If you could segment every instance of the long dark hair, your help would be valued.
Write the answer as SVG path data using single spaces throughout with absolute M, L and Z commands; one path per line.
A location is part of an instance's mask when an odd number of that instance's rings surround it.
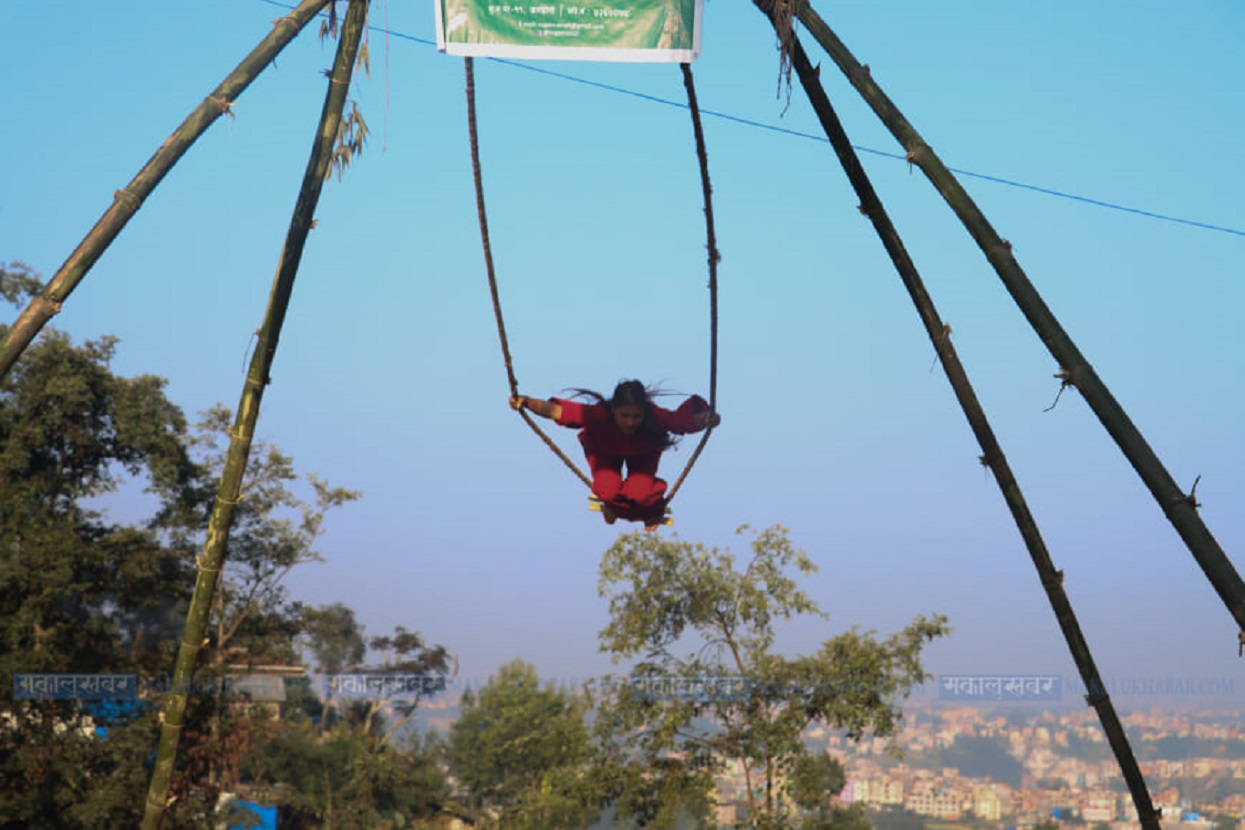
M 615 407 L 622 406 L 639 406 L 643 412 L 643 419 L 639 431 L 657 443 L 663 450 L 677 444 L 677 439 L 657 423 L 650 401 L 654 395 L 660 394 L 660 390 L 647 388 L 640 380 L 631 379 L 622 381 L 617 384 L 611 397 L 607 399 L 599 393 L 592 390 L 577 388 L 570 389 L 574 396 L 591 399 L 600 404 L 604 404 L 612 414 Z

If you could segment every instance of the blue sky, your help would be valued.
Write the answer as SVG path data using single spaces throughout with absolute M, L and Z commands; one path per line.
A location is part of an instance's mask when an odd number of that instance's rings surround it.
M 464 675 L 483 675 L 520 656 L 551 677 L 583 677 L 609 670 L 595 643 L 607 610 L 596 594 L 596 564 L 617 533 L 586 510 L 586 493 L 505 405 L 507 387 L 487 292 L 470 176 L 461 60 L 435 52 L 431 5 L 381 1 L 372 8 L 371 73 L 351 90 L 373 132 L 363 157 L 323 191 L 259 426 L 305 469 L 366 494 L 329 520 L 324 564 L 305 567 L 288 584 L 302 600 L 351 604 L 373 634 L 403 623 L 458 653 Z M 804 138 L 710 116 L 705 121 L 721 253 L 720 429 L 675 503 L 676 533 L 687 540 L 745 548 L 736 526 L 781 523 L 822 568 L 806 587 L 831 615 L 828 623 L 791 625 L 779 645 L 797 653 L 852 625 L 892 632 L 918 613 L 945 612 L 957 632 L 927 652 L 934 673 L 1073 673 L 1072 663 L 1022 545 L 909 302 L 797 87 L 786 109 L 772 30 L 750 4 L 710 0 L 696 76 L 701 108 L 812 136 Z M 819 11 L 946 163 L 955 168 L 1234 230 L 1206 230 L 970 177 L 962 179 L 1059 318 L 1183 487 L 1201 475 L 1202 515 L 1239 570 L 1245 545 L 1245 329 L 1240 325 L 1245 238 L 1241 45 L 1245 13 L 1240 4 L 900 3 L 838 2 Z M 683 109 L 506 64 L 476 61 L 482 152 L 494 251 L 520 387 L 534 396 L 636 376 L 682 393 L 708 391 L 708 313 L 702 208 L 689 118 Z M 1240 677 L 1235 704 L 1245 697 L 1234 622 L 1172 529 L 1077 393 L 1067 392 L 1052 412 L 1057 367 L 937 192 L 904 162 L 866 153 L 862 160 L 930 289 L 1038 521 L 1104 676 Z M 184 157 L 68 301 L 54 324 L 80 338 L 120 336 L 116 371 L 166 376 L 169 396 L 191 414 L 219 401 L 235 406 L 320 109 L 333 46 L 317 42 L 313 28 L 298 38 Z M 123 4 L 6 4 L 5 75 L 14 80 L 0 149 L 0 260 L 23 260 L 50 277 L 157 146 L 285 12 L 264 0 L 237 0 L 193 7 L 136 1 Z M 538 67 L 664 99 L 684 99 L 677 66 L 542 62 Z M 855 144 L 887 153 L 903 152 L 808 36 L 804 41 Z M 692 442 L 663 465 L 673 475 Z

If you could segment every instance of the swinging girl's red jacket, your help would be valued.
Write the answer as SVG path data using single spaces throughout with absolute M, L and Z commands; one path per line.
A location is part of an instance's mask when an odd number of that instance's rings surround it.
M 593 404 L 554 398 L 561 407 L 560 425 L 580 429 L 579 439 L 593 474 L 593 491 L 603 501 L 611 505 L 622 519 L 646 518 L 663 510 L 666 482 L 655 477 L 663 448 L 658 441 L 640 431 L 627 436 L 617 427 L 610 409 L 603 403 Z M 688 434 L 704 429 L 697 422 L 697 416 L 710 410 L 709 404 L 694 394 L 674 411 L 650 403 L 646 404 L 661 427 L 674 434 Z M 627 468 L 627 477 L 624 481 L 621 475 L 624 462 Z
M 665 448 L 639 430 L 625 436 L 615 423 L 608 406 L 602 403 L 590 404 L 553 398 L 562 408 L 562 417 L 556 422 L 565 427 L 581 427 L 578 440 L 588 455 L 600 455 L 627 460 L 652 453 L 660 454 Z M 703 427 L 696 425 L 696 416 L 709 411 L 709 406 L 700 395 L 692 395 L 676 409 L 665 409 L 653 403 L 648 404 L 649 410 L 661 428 L 679 435 L 702 431 Z

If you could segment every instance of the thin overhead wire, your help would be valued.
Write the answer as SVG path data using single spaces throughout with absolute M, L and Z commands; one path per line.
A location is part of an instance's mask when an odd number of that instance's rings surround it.
M 1133 207 L 1110 201 L 1080 195 L 961 168 L 949 167 L 950 171 L 956 174 L 1027 191 L 1164 222 L 1245 237 L 1245 230 L 1198 221 Z M 654 103 L 687 110 L 687 102 L 669 99 L 509 59 L 487 58 L 492 62 L 570 82 Z M 702 108 L 700 114 L 745 126 L 826 144 L 828 140 L 823 136 Z M 407 34 L 383 27 L 371 26 L 371 30 L 399 39 L 436 48 L 435 41 Z M 907 163 L 906 155 L 857 145 L 852 146 L 858 152 Z M 265 3 L 284 9 L 291 9 L 295 7 L 276 0 L 260 0 Z

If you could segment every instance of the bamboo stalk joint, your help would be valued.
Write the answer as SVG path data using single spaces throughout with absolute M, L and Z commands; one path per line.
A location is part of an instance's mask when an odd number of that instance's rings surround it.
M 993 262 L 996 257 L 1004 259 L 1012 255 L 1012 243 L 1008 240 L 1001 240 L 999 244 L 991 248 L 987 253 L 987 259 Z
M 208 100 L 217 105 L 221 113 L 236 119 L 234 112 L 232 110 L 237 101 L 230 101 L 223 97 L 217 97 L 209 96 Z
M 48 310 L 49 316 L 59 314 L 62 308 L 62 303 L 52 298 L 45 295 L 41 295 L 33 301 L 32 305 L 37 305 L 42 306 Z

